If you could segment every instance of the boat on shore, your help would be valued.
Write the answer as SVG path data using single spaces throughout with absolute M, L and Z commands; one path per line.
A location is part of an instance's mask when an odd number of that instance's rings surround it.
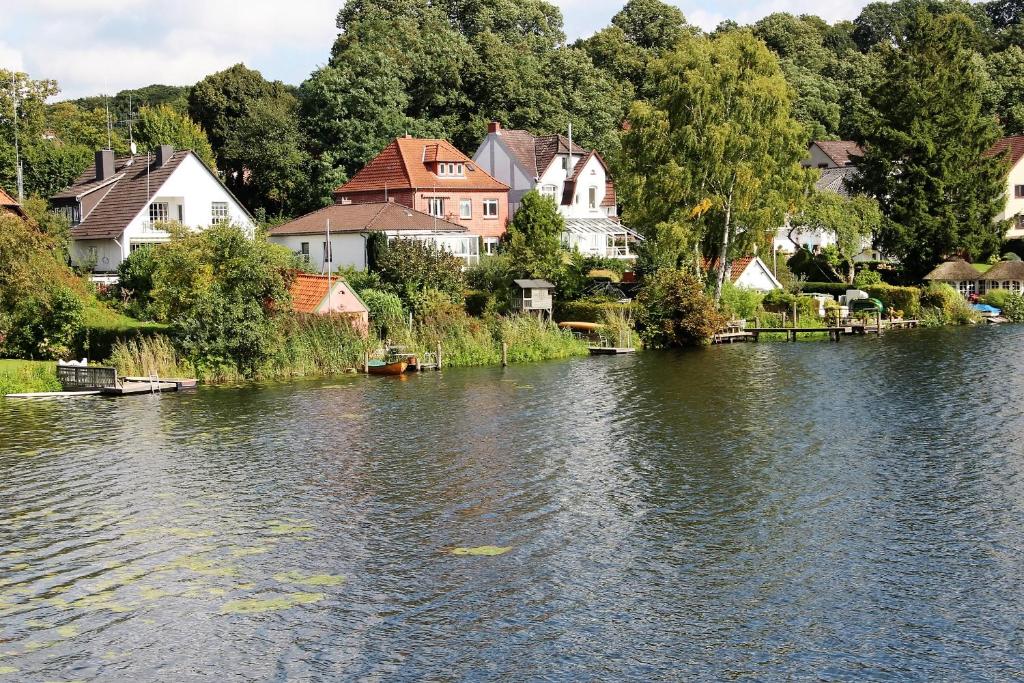
M 404 373 L 409 365 L 406 359 L 399 359 L 390 361 L 384 360 L 374 359 L 367 362 L 367 370 L 369 374 L 380 375 L 400 375 Z

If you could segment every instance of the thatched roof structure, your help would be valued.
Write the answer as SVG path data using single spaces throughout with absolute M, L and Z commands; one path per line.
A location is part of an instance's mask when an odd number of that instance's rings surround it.
M 985 279 L 980 272 L 969 263 L 962 259 L 957 259 L 942 263 L 924 277 L 925 280 L 932 281 L 954 282 L 969 281 L 976 281 L 981 279 Z
M 1016 260 L 1012 261 L 1001 261 L 991 267 L 981 278 L 985 280 L 1004 281 L 1024 281 L 1024 261 Z

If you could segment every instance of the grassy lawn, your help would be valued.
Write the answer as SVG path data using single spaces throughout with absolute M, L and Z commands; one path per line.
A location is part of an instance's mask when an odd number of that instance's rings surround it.
M 0 359 L 0 396 L 12 393 L 20 393 L 58 391 L 62 388 L 56 378 L 56 361 L 35 361 Z

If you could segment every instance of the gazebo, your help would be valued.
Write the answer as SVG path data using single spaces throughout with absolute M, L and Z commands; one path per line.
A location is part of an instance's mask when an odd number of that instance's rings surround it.
M 931 282 L 940 282 L 948 284 L 954 287 L 965 297 L 978 293 L 980 283 L 987 279 L 979 270 L 963 259 L 956 259 L 942 263 L 925 276 L 924 280 Z
M 1015 294 L 1020 294 L 1024 289 L 1024 261 L 1014 260 L 1012 261 L 1002 261 L 994 265 L 983 275 L 984 284 L 980 289 L 988 290 L 1001 289 L 1008 290 Z

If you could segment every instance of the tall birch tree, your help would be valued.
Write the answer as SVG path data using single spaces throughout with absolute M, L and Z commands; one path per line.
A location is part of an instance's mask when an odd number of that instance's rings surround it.
M 729 258 L 766 241 L 809 188 L 810 176 L 798 163 L 806 154 L 803 128 L 792 116 L 793 95 L 773 54 L 747 30 L 736 30 L 714 37 L 687 38 L 651 68 L 651 77 L 661 95 L 651 102 L 636 102 L 631 109 L 629 130 L 624 135 L 620 183 L 628 209 L 625 220 L 641 229 L 648 240 L 646 268 L 679 267 L 692 249 L 715 263 L 714 287 L 716 300 L 720 298 Z

